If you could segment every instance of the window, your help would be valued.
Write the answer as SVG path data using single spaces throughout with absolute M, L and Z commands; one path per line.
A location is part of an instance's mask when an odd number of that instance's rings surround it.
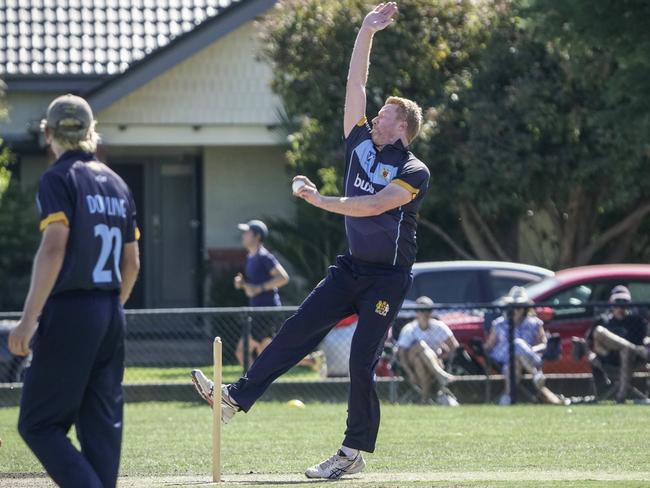
M 409 300 L 414 300 L 421 296 L 427 296 L 437 303 L 450 303 L 479 302 L 483 301 L 479 283 L 480 271 L 476 270 L 461 270 L 453 271 L 436 271 L 421 273 L 415 276 L 413 285 L 407 297 Z
M 581 315 L 587 313 L 587 308 L 579 306 L 588 304 L 592 295 L 593 288 L 593 284 L 580 284 L 563 290 L 543 301 L 559 307 L 555 307 L 555 317 L 561 317 Z M 561 305 L 570 305 L 571 307 L 562 308 Z
M 509 292 L 512 287 L 517 286 L 523 286 L 532 282 L 538 282 L 543 278 L 537 275 L 524 272 L 505 270 L 495 270 L 490 272 L 491 282 L 491 287 L 492 293 L 488 300 L 492 301 L 504 296 Z
M 635 281 L 629 283 L 629 287 L 630 293 L 634 302 L 650 302 L 650 281 Z

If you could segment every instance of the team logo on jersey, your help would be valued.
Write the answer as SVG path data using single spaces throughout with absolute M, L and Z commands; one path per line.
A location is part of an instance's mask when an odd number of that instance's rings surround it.
M 388 313 L 390 309 L 389 304 L 388 302 L 383 300 L 379 300 L 376 305 L 376 310 L 375 308 L 376 313 L 380 315 L 385 317 Z

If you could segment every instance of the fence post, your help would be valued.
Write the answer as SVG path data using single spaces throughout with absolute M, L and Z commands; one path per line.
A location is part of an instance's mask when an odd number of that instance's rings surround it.
M 507 311 L 508 323 L 508 335 L 509 357 L 509 368 L 510 398 L 512 405 L 516 404 L 517 400 L 516 370 L 516 365 L 514 337 L 515 326 L 514 321 L 514 309 L 509 306 Z
M 244 313 L 243 316 L 242 333 L 241 337 L 243 342 L 243 374 L 246 374 L 250 366 L 250 341 L 252 329 L 252 316 L 248 313 Z

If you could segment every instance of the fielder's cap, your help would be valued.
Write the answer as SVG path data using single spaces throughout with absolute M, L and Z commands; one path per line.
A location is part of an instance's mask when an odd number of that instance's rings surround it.
M 510 290 L 507 296 L 503 297 L 502 303 L 505 305 L 523 305 L 532 306 L 534 303 L 529 297 L 527 292 L 525 288 L 520 286 L 513 286 Z
M 610 294 L 609 303 L 630 303 L 632 300 L 631 294 L 628 288 L 622 285 L 618 285 L 613 288 Z
M 67 94 L 57 98 L 51 102 L 48 108 L 45 120 L 49 128 L 57 132 L 71 133 L 74 134 L 78 133 L 83 134 L 87 132 L 91 125 L 93 120 L 93 115 L 91 107 L 85 99 L 71 94 Z
M 433 308 L 434 304 L 433 300 L 430 298 L 426 296 L 422 296 L 416 299 L 416 304 L 419 305 L 426 307 L 430 307 Z
M 266 238 L 268 235 L 268 228 L 265 223 L 260 220 L 253 219 L 247 223 L 242 223 L 238 224 L 238 229 L 245 232 L 249 230 L 262 237 L 262 238 Z

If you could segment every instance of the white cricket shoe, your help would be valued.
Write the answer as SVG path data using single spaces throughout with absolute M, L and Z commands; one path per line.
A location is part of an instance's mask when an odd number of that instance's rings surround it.
M 192 370 L 191 375 L 192 381 L 196 390 L 201 397 L 213 408 L 214 400 L 214 382 L 205 376 L 201 370 Z M 232 418 L 240 409 L 240 408 L 230 396 L 228 390 L 227 385 L 221 385 L 221 419 L 224 424 L 229 423 Z
M 353 459 L 348 457 L 340 450 L 328 459 L 319 464 L 307 469 L 305 473 L 306 477 L 311 478 L 337 479 L 344 475 L 356 474 L 362 471 L 366 466 L 360 451 Z

